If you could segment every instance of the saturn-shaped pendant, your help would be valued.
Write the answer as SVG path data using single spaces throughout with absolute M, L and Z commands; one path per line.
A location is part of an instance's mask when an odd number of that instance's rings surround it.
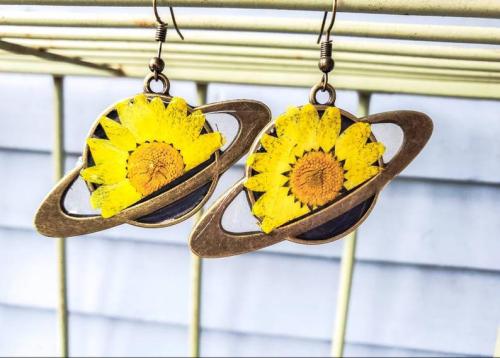
M 194 228 L 190 238 L 190 245 L 193 252 L 202 257 L 224 257 L 253 251 L 286 240 L 302 244 L 321 244 L 336 240 L 350 233 L 364 221 L 374 206 L 380 190 L 415 158 L 431 136 L 433 126 L 430 118 L 422 113 L 410 111 L 396 111 L 372 115 L 359 119 L 349 113 L 331 105 L 309 104 L 291 108 L 266 127 L 254 143 L 247 161 L 245 177 L 224 194 L 204 215 Z M 227 208 L 243 189 L 246 193 L 247 200 L 253 214 L 258 221 L 261 231 L 249 232 L 230 232 L 222 227 L 221 220 Z M 403 143 L 394 157 L 386 164 L 382 158 L 385 148 L 371 133 L 371 124 L 391 123 L 401 127 L 403 134 Z
M 271 119 L 269 108 L 260 102 L 248 100 L 225 101 L 192 108 L 182 98 L 152 93 L 143 93 L 116 103 L 101 114 L 90 130 L 82 156 L 82 163 L 66 175 L 45 198 L 35 217 L 35 226 L 41 234 L 54 237 L 65 237 L 86 234 L 110 228 L 125 223 L 143 227 L 165 227 L 183 221 L 199 210 L 213 192 L 219 176 L 246 153 L 253 140 Z M 66 210 L 63 204 L 68 190 L 80 176 L 85 181 L 90 193 L 90 204 L 101 213 L 94 215 L 77 215 Z M 213 130 L 206 120 L 206 113 L 228 113 L 238 122 L 239 130 L 235 138 L 225 150 L 221 150 L 224 140 L 223 134 Z

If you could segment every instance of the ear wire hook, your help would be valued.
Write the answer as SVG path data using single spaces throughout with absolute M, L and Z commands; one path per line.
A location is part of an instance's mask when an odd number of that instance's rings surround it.
M 327 36 L 326 41 L 330 41 L 330 37 L 333 26 L 335 22 L 337 10 L 337 0 L 333 0 L 332 11 L 332 17 L 331 21 L 327 30 Z M 317 41 L 318 45 L 320 43 L 322 36 L 324 32 L 324 28 L 326 23 L 326 20 L 328 15 L 328 11 L 325 11 L 324 14 L 321 27 Z
M 329 93 L 329 98 L 326 104 L 329 105 L 334 105 L 336 97 L 335 89 L 328 82 L 328 76 L 334 67 L 334 61 L 332 57 L 332 42 L 330 38 L 334 23 L 335 23 L 337 8 L 337 0 L 332 0 L 332 17 L 326 32 L 326 39 L 322 41 L 321 40 L 324 34 L 325 26 L 328 14 L 328 10 L 324 12 L 321 29 L 318 36 L 317 43 L 321 42 L 320 53 L 320 57 L 318 65 L 319 69 L 323 72 L 322 80 L 311 89 L 310 98 L 310 103 L 314 104 L 318 104 L 316 97 L 318 91 L 325 92 L 325 91 Z
M 332 71 L 334 66 L 334 62 L 332 56 L 332 42 L 330 39 L 332 29 L 335 22 L 337 9 L 337 0 L 333 0 L 332 5 L 332 17 L 329 25 L 326 32 L 326 40 L 322 41 L 321 44 L 320 60 L 318 66 L 323 73 L 323 76 L 321 82 L 323 91 L 325 91 L 328 84 L 328 74 Z M 325 10 L 322 22 L 321 29 L 318 36 L 317 42 L 318 44 L 323 36 L 328 13 L 329 12 Z
M 167 83 L 168 79 L 161 73 L 165 67 L 165 63 L 161 57 L 162 51 L 162 46 L 166 39 L 168 24 L 162 20 L 159 14 L 157 6 L 157 0 L 153 0 L 153 9 L 157 24 L 156 32 L 155 36 L 155 40 L 159 43 L 158 48 L 157 56 L 151 59 L 149 64 L 149 68 L 155 81 L 158 81 L 161 75 L 165 78 L 164 83 Z M 182 40 L 184 40 L 184 38 L 180 31 L 178 27 L 172 7 L 169 7 L 171 15 L 172 20 L 176 31 Z M 147 85 L 145 85 L 146 90 L 150 92 L 149 82 L 147 82 Z M 165 85 L 164 87 L 166 88 L 169 86 Z
M 157 6 L 157 0 L 153 0 L 153 9 L 156 20 L 160 25 L 167 25 L 167 23 L 163 22 L 159 14 Z M 176 31 L 179 36 L 184 41 L 184 37 L 180 31 L 176 21 L 174 12 L 172 7 L 169 7 L 170 12 L 173 24 Z
M 151 82 L 154 78 L 155 81 L 161 81 L 163 85 L 163 90 L 160 92 L 165 95 L 169 95 L 170 82 L 166 76 L 162 72 L 165 67 L 165 63 L 161 57 L 162 51 L 162 46 L 166 39 L 168 24 L 162 20 L 159 14 L 157 4 L 157 0 L 153 0 L 153 9 L 157 24 L 155 38 L 155 40 L 159 43 L 157 55 L 150 60 L 149 67 L 152 73 L 146 76 L 144 83 L 144 91 L 147 93 L 155 93 L 151 88 Z M 173 24 L 176 31 L 182 40 L 184 40 L 184 38 L 178 27 L 172 7 L 169 7 Z

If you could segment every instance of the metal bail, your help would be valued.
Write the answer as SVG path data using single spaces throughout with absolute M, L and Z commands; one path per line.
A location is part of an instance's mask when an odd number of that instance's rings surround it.
M 336 92 L 333 86 L 328 83 L 323 83 L 323 81 L 319 82 L 319 83 L 312 87 L 309 97 L 309 102 L 314 105 L 321 105 L 334 106 L 335 104 L 336 96 Z M 324 103 L 319 103 L 318 99 L 317 101 L 317 96 L 318 92 L 328 92 L 329 96 L 328 100 Z
M 169 80 L 164 74 L 160 73 L 151 73 L 146 76 L 146 77 L 144 81 L 144 92 L 147 93 L 155 94 L 159 94 L 167 96 L 170 96 L 169 89 L 170 91 L 170 82 Z M 161 82 L 163 87 L 161 91 L 160 92 L 156 92 L 151 88 L 151 84 L 153 80 Z

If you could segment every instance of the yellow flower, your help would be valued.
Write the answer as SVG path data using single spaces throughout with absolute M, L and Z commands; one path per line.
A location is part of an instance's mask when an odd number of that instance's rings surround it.
M 166 108 L 159 96 L 149 101 L 145 95 L 141 94 L 116 104 L 115 108 L 120 122 L 103 116 L 99 122 L 108 139 L 90 138 L 87 141 L 95 165 L 82 170 L 81 177 L 88 182 L 100 185 L 92 193 L 90 201 L 93 207 L 101 209 L 101 215 L 106 218 L 113 216 L 148 195 L 158 190 L 190 170 L 209 159 L 211 155 L 223 145 L 224 139 L 220 132 L 202 133 L 206 118 L 199 109 L 188 115 L 186 102 L 181 98 L 174 97 Z
M 381 142 L 368 142 L 371 132 L 369 123 L 359 122 L 352 124 L 341 133 L 341 118 L 340 109 L 333 107 L 327 108 L 321 118 L 313 105 L 308 104 L 300 108 L 293 107 L 276 119 L 274 135 L 264 134 L 260 140 L 263 150 L 250 155 L 246 164 L 256 172 L 246 180 L 245 187 L 252 191 L 262 193 L 251 209 L 253 214 L 261 220 L 261 229 L 266 233 L 321 206 L 331 203 L 342 191 L 349 191 L 375 176 L 382 169 L 376 163 L 386 150 Z

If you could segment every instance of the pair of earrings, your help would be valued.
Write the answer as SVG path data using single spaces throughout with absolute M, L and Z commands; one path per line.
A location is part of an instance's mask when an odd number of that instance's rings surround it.
M 423 113 L 408 111 L 385 112 L 360 119 L 335 106 L 335 90 L 328 82 L 328 74 L 333 68 L 331 33 L 335 17 L 335 0 L 332 19 L 321 47 L 320 69 L 323 73 L 322 80 L 312 88 L 308 105 L 292 107 L 272 122 L 269 108 L 261 102 L 250 100 L 225 101 L 192 108 L 183 98 L 170 96 L 170 82 L 163 73 L 164 63 L 161 57 L 162 44 L 165 40 L 167 25 L 160 20 L 154 0 L 153 6 L 158 25 L 156 39 L 159 43 L 158 55 L 149 63 L 151 72 L 145 79 L 143 93 L 116 103 L 101 114 L 90 130 L 82 156 L 82 163 L 66 175 L 45 198 L 35 217 L 36 228 L 43 236 L 66 237 L 92 233 L 126 223 L 147 228 L 167 227 L 185 220 L 201 209 L 215 189 L 219 176 L 249 151 L 244 179 L 240 180 L 209 208 L 195 226 L 190 237 L 190 245 L 193 252 L 202 257 L 224 257 L 253 251 L 286 240 L 304 244 L 326 243 L 341 238 L 359 226 L 369 214 L 381 189 L 413 160 L 427 142 L 432 132 L 432 121 Z M 228 232 L 221 223 L 225 210 L 243 189 L 246 194 L 252 213 L 259 222 L 261 232 Z M 100 211 L 100 215 L 75 215 L 64 208 L 64 201 L 68 190 L 78 178 L 82 178 L 89 188 L 91 205 Z M 371 132 L 371 124 L 394 123 L 403 130 L 403 142 L 397 154 L 386 164 L 382 158 L 385 148 Z M 209 113 L 228 113 L 238 121 L 239 129 L 235 138 L 225 150 L 221 149 L 225 141 L 223 134 L 213 130 L 206 118 Z M 329 96 L 327 103 L 318 104 L 318 92 L 327 92 Z M 162 91 L 154 92 L 150 86 L 153 80 L 162 82 Z M 319 41 L 322 37 L 327 15 L 325 11 Z M 174 24 L 178 32 L 173 12 L 170 8 Z

